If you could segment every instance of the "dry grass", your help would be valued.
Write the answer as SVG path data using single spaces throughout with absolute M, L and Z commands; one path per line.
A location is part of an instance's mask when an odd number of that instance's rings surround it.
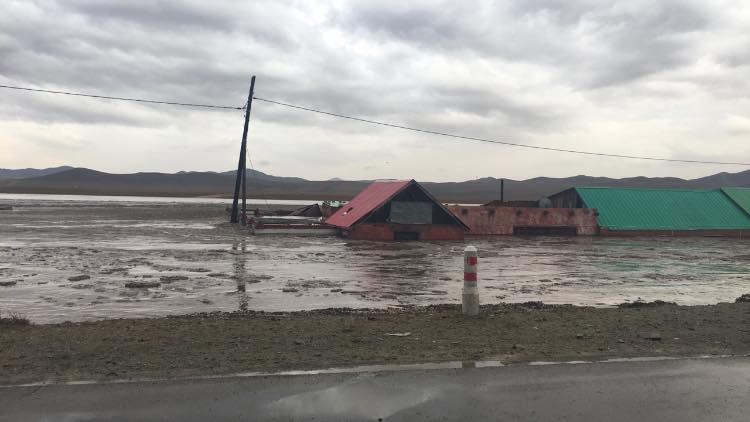
M 460 305 L 444 305 L 393 310 L 358 310 L 342 309 L 281 313 L 246 312 L 242 313 L 215 313 L 152 319 L 117 319 L 91 322 L 0 326 L 0 384 L 54 380 L 107 379 L 141 377 L 154 378 L 324 368 L 359 365 L 477 360 L 499 360 L 503 362 L 586 360 L 648 356 L 744 355 L 750 352 L 750 303 L 724 304 L 705 306 L 681 306 L 666 304 L 633 308 L 592 308 L 533 304 L 521 305 L 484 305 L 478 318 L 461 315 Z M 388 334 L 409 332 L 401 336 Z

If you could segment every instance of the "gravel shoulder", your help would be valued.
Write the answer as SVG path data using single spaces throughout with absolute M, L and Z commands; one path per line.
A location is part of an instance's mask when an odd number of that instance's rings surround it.
M 703 306 L 651 305 L 623 308 L 600 308 L 530 304 L 520 305 L 483 305 L 480 317 L 464 317 L 456 305 L 445 305 L 384 310 L 331 309 L 305 312 L 273 313 L 249 312 L 200 314 L 153 319 L 124 319 L 48 325 L 22 325 L 0 324 L 0 383 L 7 384 L 42 381 L 103 380 L 197 376 L 256 371 L 273 371 L 363 365 L 491 359 L 507 363 L 537 361 L 595 359 L 649 356 L 743 355 L 750 353 L 750 303 L 725 303 Z

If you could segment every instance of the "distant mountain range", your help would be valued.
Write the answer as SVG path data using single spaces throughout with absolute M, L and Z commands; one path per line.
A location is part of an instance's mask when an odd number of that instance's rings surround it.
M 114 174 L 87 169 L 63 166 L 49 169 L 0 169 L 0 193 L 28 193 L 159 196 L 204 196 L 223 197 L 232 196 L 235 171 L 220 172 L 194 172 Z M 605 187 L 696 188 L 715 188 L 723 186 L 735 186 L 750 187 L 750 170 L 737 173 L 720 173 L 696 179 L 634 177 L 618 179 L 582 175 L 564 178 L 539 177 L 525 180 L 505 179 L 505 200 L 535 200 L 574 186 Z M 248 170 L 248 197 L 274 199 L 349 199 L 367 185 L 368 181 L 347 181 L 336 178 L 323 181 L 311 181 L 301 178 L 272 176 L 256 170 Z M 443 202 L 474 203 L 483 203 L 499 198 L 500 179 L 488 177 L 469 181 L 441 183 L 423 182 L 424 186 Z
M 74 169 L 70 166 L 61 166 L 52 168 L 38 169 L 29 168 L 21 169 L 6 169 L 0 168 L 0 178 L 28 178 L 48 175 L 61 172 L 67 170 Z

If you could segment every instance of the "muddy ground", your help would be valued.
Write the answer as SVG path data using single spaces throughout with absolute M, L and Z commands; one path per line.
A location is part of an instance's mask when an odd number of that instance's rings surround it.
M 604 308 L 526 305 L 484 305 L 480 317 L 464 317 L 455 304 L 394 310 L 324 310 L 289 313 L 220 313 L 153 319 L 136 319 L 40 325 L 0 325 L 0 384 L 42 381 L 171 377 L 296 369 L 315 369 L 357 365 L 479 360 L 498 360 L 505 363 L 536 361 L 559 361 L 654 356 L 739 355 L 750 353 L 750 303 L 726 303 L 706 306 L 684 306 L 668 305 L 628 308 Z
M 730 301 L 748 290 L 750 283 L 750 255 L 747 251 L 748 240 L 691 238 L 532 238 L 504 237 L 453 242 L 371 242 L 288 236 L 252 236 L 227 224 L 223 204 L 196 203 L 77 201 L 6 200 L 2 203 L 12 204 L 14 211 L 0 211 L 0 312 L 21 312 L 36 323 L 177 315 L 199 312 L 244 310 L 289 311 L 340 307 L 363 308 L 407 307 L 459 302 L 462 276 L 462 250 L 468 243 L 479 247 L 481 303 L 540 301 L 547 303 L 610 306 L 627 301 L 660 299 L 690 305 Z M 273 209 L 287 206 L 260 204 L 261 208 Z

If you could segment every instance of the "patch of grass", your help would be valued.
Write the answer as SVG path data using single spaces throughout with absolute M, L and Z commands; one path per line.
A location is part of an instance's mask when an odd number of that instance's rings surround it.
M 17 312 L 9 312 L 4 315 L 0 311 L 0 325 L 30 325 L 30 320 L 23 315 Z
M 665 305 L 630 308 L 598 308 L 534 303 L 483 305 L 477 317 L 462 315 L 460 304 L 452 304 L 392 309 L 331 309 L 278 313 L 251 311 L 228 313 L 214 312 L 164 318 L 120 319 L 54 324 L 34 324 L 23 326 L 0 326 L 0 385 L 50 380 L 69 381 L 74 380 L 183 377 L 251 372 L 267 372 L 400 363 L 495 360 L 507 363 L 542 361 L 593 360 L 633 357 L 719 355 L 746 355 L 750 350 L 746 329 L 750 303 L 726 303 L 702 306 Z

